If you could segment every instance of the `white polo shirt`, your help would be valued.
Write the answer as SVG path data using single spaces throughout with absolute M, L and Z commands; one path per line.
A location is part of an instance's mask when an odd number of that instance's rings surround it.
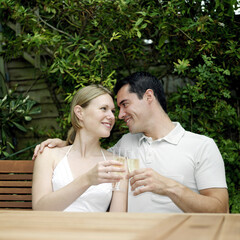
M 124 135 L 110 151 L 116 148 L 132 149 L 140 160 L 140 168 L 151 168 L 163 176 L 173 179 L 189 188 L 193 191 L 198 193 L 200 190 L 210 188 L 227 188 L 224 164 L 223 160 L 218 148 L 215 143 L 211 138 L 184 130 L 179 123 L 174 123 L 176 126 L 168 135 L 163 138 L 154 141 L 143 134 L 142 133 L 134 134 L 129 133 Z M 183 212 L 172 201 L 170 198 L 157 194 L 149 192 L 143 193 L 134 197 L 129 187 L 128 206 L 128 212 Z

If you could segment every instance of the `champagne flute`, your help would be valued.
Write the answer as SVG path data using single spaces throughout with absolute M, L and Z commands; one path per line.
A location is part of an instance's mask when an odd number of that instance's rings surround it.
M 129 173 L 133 172 L 134 170 L 138 170 L 140 167 L 140 162 L 138 156 L 138 152 L 135 150 L 128 150 L 127 153 L 127 161 L 128 169 Z M 129 180 L 129 189 L 128 187 L 129 191 L 128 194 L 129 196 L 133 196 L 133 193 L 131 189 L 130 182 Z
M 123 164 L 121 165 L 112 165 L 119 168 L 123 168 L 125 171 L 123 172 L 115 172 L 118 174 L 122 176 L 125 176 L 126 175 L 126 167 L 127 165 L 125 155 L 125 150 L 123 149 L 116 149 L 118 150 L 114 150 L 113 153 L 114 160 L 119 162 Z M 120 191 L 120 183 L 121 181 L 118 182 L 113 184 L 113 189 L 111 190 L 116 191 Z
M 133 150 L 127 150 L 127 159 L 128 169 L 130 173 L 140 168 L 140 164 L 137 154 L 137 152 Z

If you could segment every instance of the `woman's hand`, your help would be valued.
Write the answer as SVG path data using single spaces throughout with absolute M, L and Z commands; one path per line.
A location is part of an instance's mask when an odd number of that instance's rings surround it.
M 55 139 L 48 139 L 42 142 L 35 147 L 34 152 L 32 159 L 33 160 L 35 160 L 38 154 L 38 153 L 42 153 L 45 147 L 53 148 L 56 147 L 62 147 L 67 146 L 67 142 L 62 140 L 58 138 L 53 138 Z
M 103 183 L 115 183 L 119 181 L 124 178 L 118 173 L 125 172 L 125 169 L 121 167 L 123 164 L 117 161 L 113 160 L 108 160 L 110 161 L 102 161 L 97 163 L 87 174 L 88 180 L 91 186 L 92 185 L 97 185 Z

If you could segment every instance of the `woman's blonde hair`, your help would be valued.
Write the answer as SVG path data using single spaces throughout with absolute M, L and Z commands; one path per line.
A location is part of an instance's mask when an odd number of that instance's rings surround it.
M 70 129 L 68 133 L 67 142 L 69 144 L 73 144 L 76 135 L 76 131 L 81 128 L 81 126 L 79 120 L 75 114 L 74 109 L 75 106 L 78 105 L 82 107 L 82 108 L 86 108 L 92 100 L 96 98 L 101 95 L 108 94 L 113 98 L 113 94 L 106 88 L 100 85 L 93 84 L 88 86 L 87 86 L 80 89 L 76 92 L 72 100 L 71 105 L 70 114 L 72 127 Z

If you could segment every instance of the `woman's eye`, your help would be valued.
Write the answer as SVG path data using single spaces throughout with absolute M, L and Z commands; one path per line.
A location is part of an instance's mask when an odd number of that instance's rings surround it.
M 106 107 L 102 107 L 101 109 L 105 111 L 106 111 Z

